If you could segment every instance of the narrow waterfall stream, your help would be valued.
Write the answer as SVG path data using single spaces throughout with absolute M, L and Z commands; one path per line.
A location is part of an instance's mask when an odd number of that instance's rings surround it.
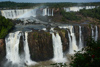
M 81 50 L 83 47 L 82 35 L 81 25 L 80 27 L 79 25 L 79 49 Z
M 57 32 L 56 36 L 55 37 L 54 33 L 52 33 L 53 46 L 54 52 L 54 56 L 53 61 L 58 62 L 64 62 L 62 63 L 66 62 L 66 58 L 63 57 L 63 52 L 62 45 L 61 38 Z
M 95 26 L 95 41 L 97 41 L 98 37 L 98 28 L 99 27 Z
M 94 29 L 91 25 L 92 33 L 92 37 L 94 40 Z
M 68 30 L 68 34 L 69 42 L 69 54 L 73 54 L 74 52 L 74 50 L 72 48 L 72 43 L 71 36 Z
M 19 43 L 21 34 L 20 31 L 18 31 L 14 33 L 10 33 L 8 37 L 7 36 L 5 40 L 6 44 L 6 58 L 8 61 L 14 63 L 12 64 L 20 63 L 19 49 Z
M 69 29 L 72 37 L 72 41 L 71 45 L 72 43 L 72 48 L 71 48 L 73 51 L 72 50 L 73 53 L 70 54 L 73 54 L 74 53 L 74 49 L 75 50 L 78 51 L 78 46 L 76 44 L 76 38 L 74 32 L 73 26 L 69 26 Z
M 25 37 L 24 46 L 25 58 L 25 63 L 28 65 L 33 65 L 37 63 L 33 61 L 32 61 L 30 57 L 30 55 L 28 43 L 28 32 L 25 32 Z

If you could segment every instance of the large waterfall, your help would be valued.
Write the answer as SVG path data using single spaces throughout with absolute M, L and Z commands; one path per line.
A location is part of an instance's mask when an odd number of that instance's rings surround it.
M 9 59 L 7 60 L 13 63 L 13 64 L 18 63 L 20 63 L 19 48 L 19 43 L 21 34 L 19 30 L 18 32 L 12 33 L 10 33 L 8 37 L 7 36 L 5 40 L 6 44 L 6 59 Z
M 79 49 L 82 49 L 83 47 L 82 35 L 81 26 L 79 26 Z
M 28 65 L 33 65 L 37 63 L 35 62 L 30 59 L 30 55 L 28 43 L 27 38 L 28 40 L 28 32 L 25 32 L 25 37 L 24 46 L 25 58 L 25 63 Z
M 28 32 L 25 32 L 25 41 L 23 38 L 24 45 L 23 43 L 24 47 L 24 51 L 22 56 L 23 56 L 22 58 L 20 54 L 19 56 L 19 45 L 20 37 L 22 34 L 22 32 L 18 31 L 14 33 L 10 33 L 8 36 L 8 38 L 7 36 L 5 40 L 6 44 L 6 60 L 7 58 L 8 62 L 12 62 L 12 64 L 17 64 L 17 67 L 23 67 L 25 62 L 25 65 L 33 65 L 37 63 L 33 61 L 30 59 L 30 54 L 28 44 L 28 39 L 27 41 L 28 37 Z M 24 35 L 23 36 L 24 38 Z M 23 61 L 23 59 L 24 59 L 24 60 Z
M 72 40 L 72 44 L 71 42 L 72 46 L 72 49 L 78 51 L 78 47 L 76 41 L 76 39 L 73 26 L 69 26 L 69 29 L 71 34 Z M 75 52 L 73 50 L 73 53 L 69 53 L 72 54 Z
M 2 17 L 3 16 L 6 18 L 12 19 L 21 18 L 25 18 L 32 17 L 30 16 L 36 17 L 36 12 L 37 8 L 33 8 L 35 9 L 22 9 L 10 10 L 1 10 Z
M 53 44 L 54 56 L 53 61 L 58 62 L 66 62 L 66 60 L 63 56 L 62 44 L 61 39 L 61 38 L 57 32 L 56 37 L 53 32 L 52 35 Z

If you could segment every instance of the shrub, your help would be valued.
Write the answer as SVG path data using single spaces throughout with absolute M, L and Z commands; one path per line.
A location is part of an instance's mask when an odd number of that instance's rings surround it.
M 83 47 L 82 51 L 79 51 L 76 53 L 74 57 L 72 57 L 73 61 L 70 63 L 71 67 L 100 67 L 100 41 L 95 42 L 94 40 L 90 38 L 87 42 L 87 45 L 84 49 Z M 85 52 L 81 52 L 83 51 L 84 51 Z M 75 59 L 73 59 L 73 58 L 74 58 Z

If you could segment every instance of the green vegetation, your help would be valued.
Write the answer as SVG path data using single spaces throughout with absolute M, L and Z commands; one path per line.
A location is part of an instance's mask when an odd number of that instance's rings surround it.
M 0 38 L 5 38 L 5 37 L 14 26 L 14 25 L 11 21 L 10 19 L 7 19 L 1 16 L 0 17 Z
M 80 12 L 79 13 L 86 17 L 90 17 L 98 19 L 100 19 L 100 6 L 99 8 L 91 9 L 87 9 L 89 10 L 84 9 L 80 10 Z
M 72 57 L 73 60 L 73 58 L 75 59 L 71 62 L 70 66 L 71 64 L 71 67 L 100 67 L 100 41 L 95 42 L 94 40 L 90 38 L 87 42 L 87 46 L 84 48 L 83 49 L 83 50 L 76 53 L 74 57 Z M 82 51 L 83 51 L 83 52 L 82 53 Z
M 77 16 L 75 12 L 65 12 L 64 10 L 61 11 L 61 13 L 63 16 L 64 17 L 63 20 L 67 19 L 67 20 L 81 20 L 81 17 Z M 64 18 L 66 18 L 64 19 Z
M 0 2 L 0 8 L 5 9 L 14 9 L 21 8 L 19 9 L 24 8 L 31 8 L 31 7 L 39 5 L 38 3 L 19 3 L 7 1 L 3 2 Z
M 57 2 L 53 3 L 45 3 L 45 5 L 50 7 L 53 8 L 61 8 L 65 7 L 78 6 L 96 6 L 100 5 L 100 2 L 96 2 L 84 3 L 77 3 L 65 2 L 55 3 Z

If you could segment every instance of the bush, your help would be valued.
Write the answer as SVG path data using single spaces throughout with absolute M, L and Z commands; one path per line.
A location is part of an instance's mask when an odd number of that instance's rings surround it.
M 75 59 L 70 63 L 71 67 L 100 67 L 100 41 L 95 42 L 93 39 L 89 39 L 87 42 L 87 46 L 86 47 L 82 49 L 82 51 L 77 52 L 73 58 L 72 56 L 72 60 L 74 57 Z M 81 52 L 84 51 L 84 53 Z

